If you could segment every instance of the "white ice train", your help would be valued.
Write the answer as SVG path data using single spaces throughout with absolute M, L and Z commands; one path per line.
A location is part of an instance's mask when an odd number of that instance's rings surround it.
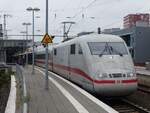
M 134 92 L 137 88 L 137 79 L 135 71 L 133 62 L 127 47 L 125 43 L 120 37 L 112 35 L 96 34 L 89 34 L 91 35 L 87 35 L 81 36 L 59 44 L 51 46 L 49 46 L 49 70 L 50 70 L 78 84 L 90 92 L 98 94 L 102 96 L 125 96 L 130 94 Z M 44 48 L 40 49 L 37 48 L 35 61 L 36 65 L 44 67 L 45 61 L 45 50 Z

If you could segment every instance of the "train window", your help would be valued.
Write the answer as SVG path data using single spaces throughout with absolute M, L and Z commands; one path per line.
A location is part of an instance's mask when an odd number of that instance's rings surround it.
M 98 55 L 102 54 L 105 55 L 109 54 L 109 52 L 108 47 L 106 42 L 88 42 L 89 47 L 92 55 Z
M 79 54 L 83 54 L 81 46 L 79 44 L 78 53 Z
M 45 59 L 45 55 L 44 54 L 40 54 L 35 56 L 37 57 L 35 58 L 40 59 Z
M 128 53 L 126 48 L 123 42 L 108 42 L 108 45 L 110 49 L 111 53 L 111 54 L 115 55 L 118 54 L 123 55 L 127 55 Z
M 127 50 L 123 42 L 88 42 L 89 47 L 92 55 L 111 55 L 109 54 L 116 55 L 120 55 L 120 56 L 128 54 L 127 51 Z
M 75 44 L 72 44 L 70 47 L 70 54 L 75 54 L 75 46 L 76 48 Z
M 54 55 L 57 55 L 57 49 L 54 49 Z

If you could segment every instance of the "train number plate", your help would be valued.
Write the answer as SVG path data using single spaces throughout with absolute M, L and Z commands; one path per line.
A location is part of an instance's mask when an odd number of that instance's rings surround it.
M 116 84 L 120 84 L 121 82 L 121 80 L 116 80 Z

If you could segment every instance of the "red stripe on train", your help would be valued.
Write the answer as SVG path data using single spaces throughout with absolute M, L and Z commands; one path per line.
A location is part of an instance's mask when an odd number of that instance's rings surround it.
M 122 80 L 122 83 L 135 83 L 139 80 L 135 79 L 131 79 L 133 80 Z
M 115 80 L 94 80 L 94 83 L 101 84 L 107 83 L 108 84 L 114 84 L 115 82 Z
M 95 80 L 92 78 L 87 74 L 83 71 L 77 68 L 73 68 L 66 66 L 58 64 L 53 64 L 53 66 L 54 66 L 61 69 L 72 72 L 73 73 L 75 73 L 81 76 L 82 76 L 90 81 L 91 81 L 98 84 L 115 84 L 115 80 Z M 130 80 L 121 80 L 121 82 L 126 84 L 131 83 L 136 83 L 137 81 L 137 79 L 134 79 Z M 44 64 L 42 63 L 45 63 L 45 61 L 37 60 L 36 61 L 36 62 Z M 49 65 L 52 65 L 51 61 L 50 63 L 49 61 Z

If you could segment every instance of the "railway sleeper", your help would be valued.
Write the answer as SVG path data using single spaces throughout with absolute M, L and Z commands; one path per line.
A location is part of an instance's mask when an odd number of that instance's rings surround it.
M 127 100 L 123 99 L 123 101 L 131 105 L 132 106 L 133 106 L 140 111 L 143 111 L 143 113 L 150 113 L 150 111 L 148 111 L 148 109 L 142 107 Z

